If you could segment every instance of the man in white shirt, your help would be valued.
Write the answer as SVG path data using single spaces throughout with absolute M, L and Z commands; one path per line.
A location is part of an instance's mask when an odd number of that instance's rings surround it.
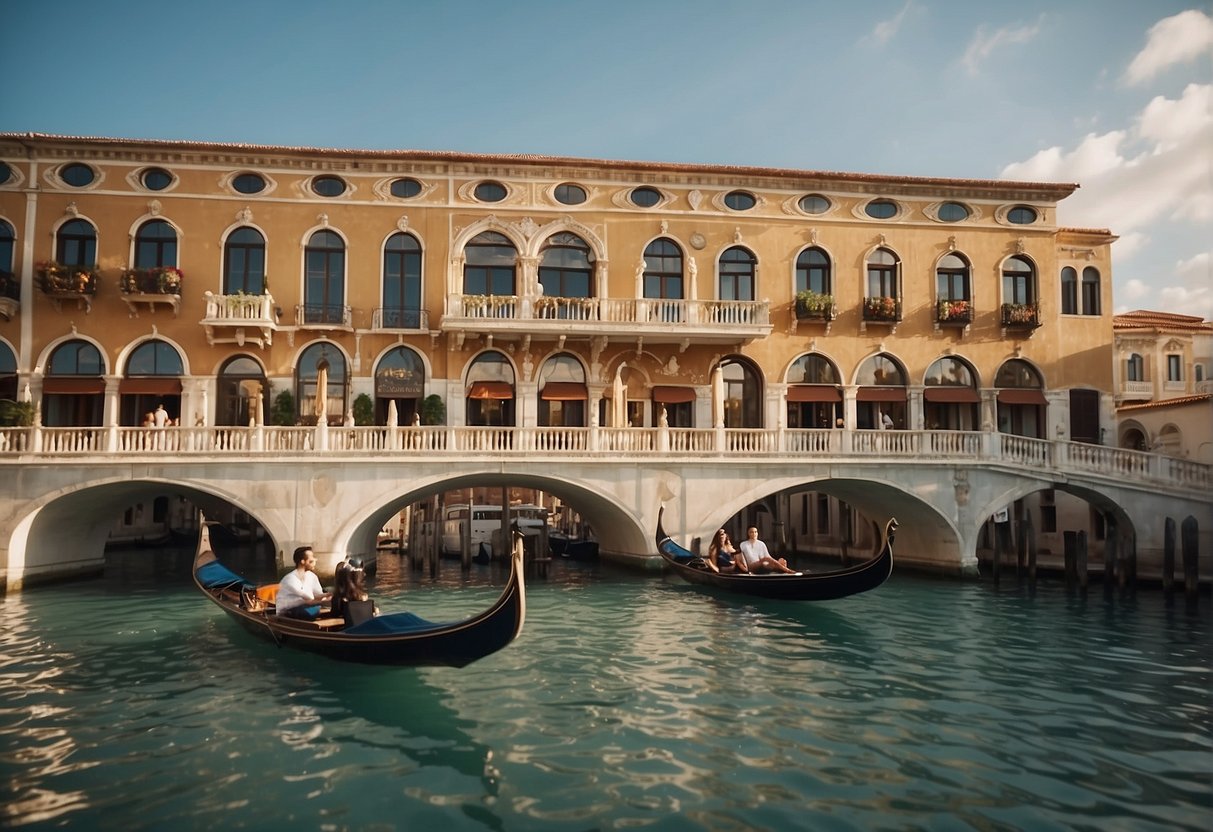
M 787 574 L 800 574 L 787 567 L 786 559 L 776 559 L 771 556 L 764 542 L 758 539 L 758 532 L 756 527 L 749 527 L 747 531 L 747 540 L 741 542 L 739 547 L 751 572 L 758 570 L 770 570 Z
M 331 595 L 324 592 L 320 582 L 314 571 L 316 558 L 311 547 L 302 545 L 296 549 L 293 556 L 296 567 L 281 579 L 275 602 L 277 615 L 308 620 L 313 620 L 318 616 L 321 604 L 330 599 Z

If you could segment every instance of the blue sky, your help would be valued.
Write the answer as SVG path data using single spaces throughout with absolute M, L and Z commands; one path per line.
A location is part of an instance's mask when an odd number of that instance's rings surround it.
M 841 3 L 812 0 L 483 2 L 212 0 L 207 3 L 5 0 L 0 131 L 375 149 L 421 149 L 768 166 L 869 173 L 1078 182 L 1082 187 L 1058 211 L 1064 225 L 1108 228 L 1122 238 L 1114 247 L 1115 310 L 1146 308 L 1213 316 L 1213 5 L 1162 0 L 1021 0 L 1015 3 L 895 0 Z

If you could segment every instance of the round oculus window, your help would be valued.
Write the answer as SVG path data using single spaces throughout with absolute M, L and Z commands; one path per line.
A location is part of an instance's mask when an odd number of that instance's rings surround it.
M 965 205 L 955 202 L 947 202 L 939 206 L 938 213 L 938 218 L 944 222 L 959 222 L 968 219 L 970 214 L 969 210 Z
M 1038 215 L 1035 209 L 1027 206 L 1018 206 L 1011 209 L 1007 215 L 1007 219 L 1010 223 L 1023 225 L 1032 224 L 1037 221 Z
M 0 162 L 0 185 L 8 183 L 12 177 L 12 169 L 6 162 Z
M 831 206 L 831 202 L 823 196 L 816 194 L 803 196 L 799 202 L 799 206 L 801 210 L 808 214 L 822 214 L 828 211 Z
M 641 187 L 633 190 L 630 195 L 631 202 L 638 207 L 647 208 L 655 206 L 660 203 L 662 198 L 660 192 L 655 189 L 646 187 Z
M 584 203 L 587 198 L 587 194 L 584 188 L 575 184 L 567 183 L 557 185 L 554 191 L 554 196 L 556 200 L 562 204 L 569 205 L 578 205 Z
M 894 202 L 887 200 L 875 200 L 866 204 L 865 212 L 868 216 L 877 219 L 888 219 L 896 216 L 898 210 L 897 206 Z
M 248 195 L 259 193 L 266 188 L 266 182 L 264 178 L 258 174 L 254 173 L 243 173 L 235 177 L 232 181 L 232 185 L 233 189 L 240 193 Z
M 159 168 L 148 168 L 141 175 L 141 181 L 144 187 L 153 191 L 160 191 L 165 189 L 172 183 L 173 179 L 172 175 L 163 169 Z
M 88 165 L 81 163 L 72 163 L 63 168 L 60 172 L 60 177 L 63 182 L 73 187 L 84 187 L 92 183 L 96 177 L 95 171 Z
M 499 202 L 505 199 L 507 195 L 507 189 L 502 184 L 492 181 L 479 183 L 476 187 L 474 193 L 476 199 L 483 202 Z
M 412 178 L 402 178 L 392 181 L 390 188 L 390 192 L 393 197 L 402 198 L 411 198 L 419 195 L 422 189 L 421 183 L 417 180 Z
M 753 194 L 743 191 L 733 191 L 725 195 L 724 200 L 725 205 L 732 210 L 741 211 L 749 210 L 755 206 L 757 201 Z
M 339 196 L 345 193 L 347 187 L 344 180 L 335 176 L 319 176 L 312 180 L 312 190 L 318 195 L 326 197 L 334 197 Z

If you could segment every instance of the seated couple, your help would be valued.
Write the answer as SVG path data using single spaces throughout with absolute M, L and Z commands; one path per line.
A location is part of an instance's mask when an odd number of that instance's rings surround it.
M 277 615 L 304 620 L 314 620 L 320 615 L 324 602 L 330 602 L 330 615 L 344 617 L 347 625 L 357 624 L 378 613 L 363 584 L 364 576 L 360 561 L 350 560 L 339 562 L 336 571 L 336 585 L 333 593 L 325 593 L 315 572 L 316 558 L 311 547 L 301 546 L 294 551 L 295 568 L 280 580 L 275 602 Z
M 784 574 L 802 574 L 789 568 L 784 558 L 777 559 L 771 556 L 764 542 L 758 539 L 758 533 L 756 527 L 750 527 L 747 531 L 747 540 L 740 543 L 740 551 L 735 548 L 724 529 L 719 529 L 709 547 L 709 555 L 707 561 L 709 568 L 719 573 L 753 573 L 774 572 Z

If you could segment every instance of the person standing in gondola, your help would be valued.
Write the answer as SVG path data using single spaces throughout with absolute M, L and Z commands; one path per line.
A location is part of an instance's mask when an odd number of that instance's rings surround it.
M 331 598 L 330 594 L 325 593 L 315 572 L 316 558 L 311 546 L 300 546 L 295 551 L 293 557 L 295 568 L 281 579 L 275 602 L 277 615 L 306 620 L 313 620 L 318 617 L 322 604 Z
M 740 549 L 749 571 L 773 571 L 788 574 L 799 574 L 788 567 L 785 559 L 777 559 L 771 556 L 765 543 L 758 538 L 758 532 L 756 527 L 750 526 L 747 531 L 747 539 L 740 544 Z

